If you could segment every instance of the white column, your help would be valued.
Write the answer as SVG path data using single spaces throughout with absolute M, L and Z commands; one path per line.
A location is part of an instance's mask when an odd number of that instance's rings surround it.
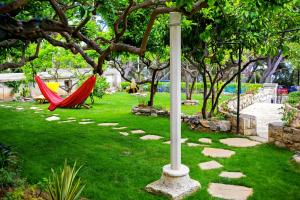
M 175 12 L 171 12 L 170 15 L 170 70 L 171 92 L 171 102 L 170 119 L 171 141 L 171 170 L 179 170 L 181 165 L 181 24 L 181 13 Z

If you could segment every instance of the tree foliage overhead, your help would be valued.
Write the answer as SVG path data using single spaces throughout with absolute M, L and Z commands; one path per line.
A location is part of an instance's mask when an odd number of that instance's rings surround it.
M 207 5 L 206 1 L 201 1 L 189 2 L 189 4 L 183 4 L 179 1 L 175 4 L 162 0 L 148 0 L 144 1 L 124 0 L 114 0 L 110 1 L 96 0 L 77 1 L 65 0 L 46 0 L 42 1 L 26 0 L 14 0 L 1 5 L 0 10 L 0 48 L 5 49 L 13 47 L 21 41 L 21 46 L 13 51 L 21 51 L 26 48 L 25 43 L 34 42 L 41 40 L 46 40 L 54 46 L 59 46 L 71 51 L 72 53 L 81 55 L 88 64 L 94 68 L 95 72 L 102 74 L 102 66 L 105 60 L 114 52 L 124 51 L 143 56 L 145 53 L 151 31 L 158 16 L 174 11 L 178 11 L 188 16 L 192 15 Z M 85 50 L 92 50 L 98 55 L 96 60 L 90 57 Z M 0 68 L 13 68 L 14 66 L 3 63 Z M 130 37 L 135 34 L 137 37 Z

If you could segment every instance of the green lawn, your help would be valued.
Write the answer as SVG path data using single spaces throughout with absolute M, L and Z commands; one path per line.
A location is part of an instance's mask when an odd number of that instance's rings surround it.
M 169 118 L 160 118 L 131 115 L 130 108 L 137 104 L 137 97 L 122 93 L 107 95 L 101 100 L 96 102 L 92 109 L 73 110 L 69 109 L 58 109 L 52 113 L 46 110 L 48 104 L 42 105 L 31 103 L 6 103 L 14 106 L 20 105 L 27 109 L 23 111 L 17 111 L 13 108 L 6 108 L 0 107 L 0 142 L 14 146 L 22 160 L 22 176 L 27 178 L 30 183 L 36 183 L 44 177 L 48 177 L 51 173 L 50 168 L 59 169 L 67 158 L 70 163 L 76 162 L 84 165 L 80 175 L 86 184 L 83 196 L 93 200 L 106 199 L 164 199 L 145 192 L 144 187 L 161 176 L 162 166 L 169 163 L 169 145 L 161 143 L 169 139 Z M 237 151 L 235 156 L 225 159 L 214 159 L 222 164 L 225 168 L 208 171 L 203 171 L 198 168 L 198 163 L 211 160 L 201 154 L 203 147 L 190 148 L 183 144 L 182 149 L 182 155 L 183 163 L 190 167 L 191 177 L 199 181 L 202 186 L 200 190 L 188 199 L 212 199 L 207 191 L 208 184 L 212 182 L 244 185 L 253 188 L 254 194 L 251 199 L 268 200 L 295 200 L 300 198 L 300 168 L 290 161 L 293 153 L 267 144 L 249 148 L 232 148 L 219 143 L 218 139 L 234 136 L 230 134 L 214 134 L 194 132 L 189 130 L 187 126 L 183 124 L 182 131 L 182 137 L 187 137 L 192 142 L 196 142 L 201 137 L 208 137 L 213 139 L 212 147 L 220 147 Z M 77 119 L 90 118 L 97 122 L 119 122 L 121 126 L 126 126 L 130 129 L 142 129 L 151 134 L 161 135 L 165 138 L 160 141 L 141 141 L 138 135 L 121 136 L 117 130 L 113 130 L 109 127 L 99 127 L 94 124 L 80 125 L 78 123 L 63 124 L 45 121 L 45 117 L 55 113 L 59 114 L 61 118 L 76 117 Z M 227 180 L 217 176 L 222 170 L 243 172 L 247 177 L 237 180 Z M 166 105 L 169 97 L 165 94 L 158 94 L 156 98 L 156 104 Z M 44 112 L 37 114 L 28 108 L 33 105 L 44 108 Z M 199 108 L 186 107 L 182 109 L 188 113 L 197 112 Z

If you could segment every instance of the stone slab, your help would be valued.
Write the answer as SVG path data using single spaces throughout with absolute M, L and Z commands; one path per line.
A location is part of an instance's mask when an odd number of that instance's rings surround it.
M 263 143 L 267 143 L 268 141 L 268 139 L 266 138 L 261 137 L 257 136 L 249 136 L 248 138 L 255 141 Z
M 220 177 L 232 179 L 238 179 L 246 176 L 241 172 L 232 172 L 222 171 L 219 175 Z
M 124 136 L 128 136 L 130 134 L 127 132 L 119 132 L 120 134 Z
M 113 127 L 112 129 L 116 130 L 120 130 L 127 129 L 127 127 Z
M 17 107 L 16 110 L 20 110 L 18 111 L 23 110 L 25 109 L 22 107 Z
M 32 110 L 35 110 L 39 108 L 37 107 L 33 106 L 29 108 Z
M 145 135 L 141 137 L 140 138 L 140 139 L 145 140 L 158 140 L 162 138 L 161 136 L 155 135 Z
M 187 146 L 192 147 L 198 147 L 209 146 L 205 144 L 191 143 L 187 143 Z
M 82 121 L 78 123 L 82 125 L 83 125 L 95 123 L 96 122 L 90 121 Z
M 210 183 L 208 189 L 208 193 L 214 197 L 229 200 L 246 200 L 253 194 L 253 190 L 254 189 L 243 186 L 234 185 L 230 185 L 218 183 Z
M 99 123 L 98 126 L 115 126 L 119 125 L 119 123 Z
M 227 138 L 225 139 L 220 139 L 220 142 L 223 144 L 225 144 L 229 146 L 236 147 L 251 147 L 261 144 L 261 143 L 256 141 L 250 140 L 246 138 Z
M 129 131 L 133 134 L 144 134 L 146 132 L 142 130 L 131 130 L 133 131 Z
M 198 141 L 202 143 L 211 144 L 212 142 L 213 141 L 209 138 L 200 138 Z
M 230 150 L 215 148 L 213 148 L 205 147 L 203 151 L 202 152 L 203 155 L 215 158 L 228 158 L 235 154 L 235 152 Z
M 221 168 L 224 166 L 222 165 L 216 161 L 212 160 L 213 161 L 203 162 L 198 164 L 198 167 L 199 165 L 200 169 L 205 170 L 209 170 Z
M 55 116 L 51 116 L 51 117 L 46 118 L 46 121 L 56 121 L 60 120 L 60 117 Z
M 185 143 L 188 139 L 189 138 L 181 138 L 181 143 Z M 172 142 L 170 141 L 167 141 L 162 143 L 166 144 L 170 144 Z
M 71 120 L 75 120 L 77 118 L 73 117 L 69 117 L 66 119 Z
M 62 121 L 57 122 L 59 123 L 67 123 L 76 122 L 76 120 L 66 120 Z

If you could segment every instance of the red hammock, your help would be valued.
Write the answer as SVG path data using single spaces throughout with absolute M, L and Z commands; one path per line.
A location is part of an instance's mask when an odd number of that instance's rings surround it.
M 39 76 L 36 76 L 35 79 L 39 87 L 41 92 L 46 99 L 50 102 L 50 106 L 47 108 L 51 111 L 54 111 L 57 107 L 66 108 L 73 108 L 78 105 L 83 103 L 88 97 L 92 91 L 94 87 L 96 80 L 96 76 L 93 75 L 82 84 L 76 91 L 66 98 L 64 99 L 54 92 L 47 87 L 46 85 Z

